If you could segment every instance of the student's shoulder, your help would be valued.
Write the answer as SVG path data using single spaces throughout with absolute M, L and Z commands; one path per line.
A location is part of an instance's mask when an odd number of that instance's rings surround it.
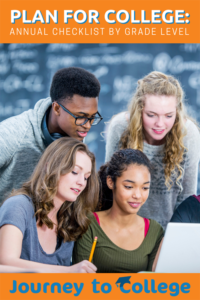
M 126 111 L 120 113 L 116 115 L 115 115 L 111 118 L 110 123 L 115 126 L 116 125 L 120 124 L 126 126 L 128 125 L 129 117 L 129 113 Z
M 87 216 L 89 220 L 89 224 L 85 233 L 79 238 L 78 239 L 75 244 L 77 246 L 79 244 L 86 244 L 90 242 L 93 242 L 94 237 L 97 236 L 100 229 L 100 227 L 93 213 L 89 213 Z
M 93 212 L 95 213 L 91 213 L 88 215 L 89 221 L 90 219 L 90 223 L 89 227 L 92 232 L 94 231 L 96 232 L 100 230 L 100 224 L 101 212 Z
M 1 146 L 0 147 L 5 147 L 6 150 L 7 148 L 8 153 L 12 154 L 20 144 L 20 143 L 28 129 L 30 125 L 30 123 L 28 119 L 28 113 L 27 111 L 17 116 L 14 116 L 5 120 L 0 123 L 0 142 Z
M 185 139 L 185 140 L 189 140 L 189 139 L 191 140 L 195 138 L 200 138 L 200 131 L 197 125 L 197 124 L 194 123 L 191 119 L 187 119 L 186 123 L 185 124 L 185 125 L 187 132 Z
M 43 118 L 45 113 L 50 106 L 52 102 L 50 97 L 47 98 L 38 100 L 33 108 L 27 110 L 16 116 L 13 116 L 7 119 L 6 119 L 0 123 L 0 137 L 4 134 L 5 136 L 9 135 L 9 136 L 14 134 L 17 132 L 18 139 L 21 135 L 22 137 L 26 131 L 29 127 L 30 126 L 36 122 L 36 123 L 41 122 Z
M 185 211 L 189 212 L 191 208 L 193 209 L 198 206 L 199 208 L 200 204 L 200 195 L 198 196 L 199 198 L 199 200 L 196 198 L 197 196 L 192 195 L 190 196 L 183 201 L 177 208 L 178 212 Z
M 28 112 L 30 111 L 24 111 L 24 112 L 16 116 L 13 116 L 4 120 L 0 123 L 0 130 L 5 129 L 8 127 L 14 130 L 14 128 L 15 130 L 17 125 L 17 127 L 21 127 L 21 125 L 26 125 L 24 124 L 28 123 Z M 23 130 L 23 127 L 22 128 Z
M 88 218 L 90 222 L 90 226 L 92 226 L 97 223 L 97 219 L 98 217 L 97 213 L 90 213 L 89 215 L 88 213 Z
M 154 234 L 158 233 L 156 234 L 163 233 L 164 233 L 163 227 L 156 221 L 154 219 L 150 219 L 150 226 L 151 230 Z
M 187 131 L 185 136 L 184 137 L 183 141 L 185 146 L 187 150 L 187 155 L 188 159 L 192 159 L 193 161 L 198 159 L 199 161 L 200 157 L 200 150 L 199 152 L 200 146 L 200 133 L 199 129 L 195 123 L 192 120 L 188 119 L 187 120 L 185 125 Z
M 193 195 L 191 196 L 190 196 L 186 199 L 178 206 L 173 215 L 170 221 L 170 222 L 174 222 L 193 223 L 199 223 L 200 217 L 200 195 L 198 196 Z
M 129 116 L 127 112 L 122 112 L 118 114 L 113 116 L 110 121 L 109 120 L 107 127 L 108 125 L 108 134 L 111 134 L 113 137 L 113 133 L 119 137 L 121 136 L 121 135 L 127 127 L 128 126 Z
M 27 197 L 23 195 L 19 195 L 11 197 L 4 202 L 0 209 L 0 227 L 4 226 L 5 225 L 12 225 L 20 229 L 22 233 L 23 235 L 25 231 L 27 227 L 28 227 L 32 224 L 32 220 L 34 220 L 34 209 L 30 199 Z
M 34 212 L 34 207 L 32 201 L 28 196 L 20 194 L 20 195 L 13 196 L 4 201 L 0 209 L 0 213 L 2 213 L 5 211 L 10 211 L 11 213 L 13 212 L 16 214 L 20 214 L 17 216 L 22 216 L 22 214 L 28 215 L 32 215 Z

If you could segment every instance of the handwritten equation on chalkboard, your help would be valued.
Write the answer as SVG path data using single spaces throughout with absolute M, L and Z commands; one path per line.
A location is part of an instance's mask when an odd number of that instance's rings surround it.
M 35 103 L 40 99 L 49 96 L 49 90 L 52 77 L 57 70 L 61 68 L 72 66 L 82 67 L 93 73 L 99 80 L 101 84 L 101 92 L 99 102 L 99 110 L 104 118 L 104 122 L 93 128 L 87 137 L 86 141 L 90 148 L 96 154 L 98 167 L 104 162 L 105 148 L 105 131 L 109 121 L 112 116 L 126 109 L 136 87 L 138 79 L 154 70 L 173 75 L 179 79 L 182 84 L 186 97 L 186 104 L 189 114 L 200 122 L 200 44 L 102 44 L 0 44 L 0 121 L 34 107 Z

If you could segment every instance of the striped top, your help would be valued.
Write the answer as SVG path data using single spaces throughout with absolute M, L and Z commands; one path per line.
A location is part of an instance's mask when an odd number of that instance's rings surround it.
M 95 236 L 99 237 L 97 243 L 93 258 L 93 263 L 97 268 L 97 273 L 135 273 L 141 271 L 151 271 L 154 259 L 156 255 L 159 245 L 164 233 L 162 228 L 155 220 L 150 220 L 149 229 L 147 234 L 140 246 L 134 250 L 126 250 L 119 247 L 111 241 L 99 225 L 97 221 L 93 215 L 88 218 L 92 221 L 86 233 L 75 244 L 73 254 L 73 264 L 77 263 L 83 260 L 88 260 L 92 246 L 93 241 Z

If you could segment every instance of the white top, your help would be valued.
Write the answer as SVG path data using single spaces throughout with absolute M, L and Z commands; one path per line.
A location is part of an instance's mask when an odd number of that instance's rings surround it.
M 187 135 L 183 138 L 184 145 L 188 150 L 184 155 L 181 165 L 184 171 L 182 177 L 179 181 L 182 186 L 182 188 L 176 184 L 176 176 L 172 174 L 171 179 L 173 180 L 174 184 L 169 191 L 165 184 L 164 166 L 163 162 L 164 154 L 164 145 L 157 146 L 148 144 L 144 141 L 143 151 L 147 156 L 153 165 L 153 169 L 151 181 L 151 186 L 148 200 L 142 207 L 139 212 L 142 217 L 154 219 L 158 222 L 165 228 L 167 224 L 170 220 L 175 209 L 181 202 L 191 195 L 196 194 L 197 190 L 198 168 L 200 157 L 200 134 L 198 129 L 192 121 L 188 119 L 186 123 Z M 114 152 L 119 149 L 118 145 L 122 134 L 128 125 L 126 114 L 128 112 L 122 112 L 111 119 L 107 132 L 106 143 L 106 156 L 105 160 L 109 161 Z

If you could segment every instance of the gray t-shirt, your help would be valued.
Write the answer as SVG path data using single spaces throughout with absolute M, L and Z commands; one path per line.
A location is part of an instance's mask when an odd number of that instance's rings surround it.
M 171 178 L 174 184 L 170 190 L 166 187 L 165 182 L 164 166 L 163 162 L 164 154 L 164 145 L 154 146 L 156 145 L 150 145 L 144 142 L 143 151 L 147 156 L 151 162 L 154 168 L 152 174 L 150 191 L 149 196 L 146 202 L 142 207 L 138 213 L 143 217 L 153 219 L 160 223 L 164 229 L 170 220 L 176 207 L 184 200 L 190 196 L 197 193 L 197 187 L 198 169 L 200 157 L 200 134 L 197 127 L 192 121 L 188 119 L 185 125 L 187 130 L 187 135 L 183 138 L 184 145 L 188 151 L 184 154 L 181 166 L 183 169 L 183 174 L 180 180 L 181 187 L 175 183 L 177 178 L 174 173 Z M 114 152 L 119 149 L 119 142 L 122 134 L 128 125 L 128 115 L 125 111 L 112 118 L 107 131 L 106 146 L 106 161 L 109 161 Z
M 55 265 L 70 266 L 70 264 L 74 243 L 73 241 L 69 242 L 62 242 L 60 246 L 55 252 L 51 254 L 47 254 L 42 248 L 39 242 L 36 224 L 36 219 L 34 215 L 34 207 L 31 199 L 23 195 L 18 195 L 10 198 L 6 200 L 3 204 L 0 209 L 0 227 L 7 224 L 13 225 L 20 229 L 23 235 L 22 249 L 20 258 L 40 263 Z

